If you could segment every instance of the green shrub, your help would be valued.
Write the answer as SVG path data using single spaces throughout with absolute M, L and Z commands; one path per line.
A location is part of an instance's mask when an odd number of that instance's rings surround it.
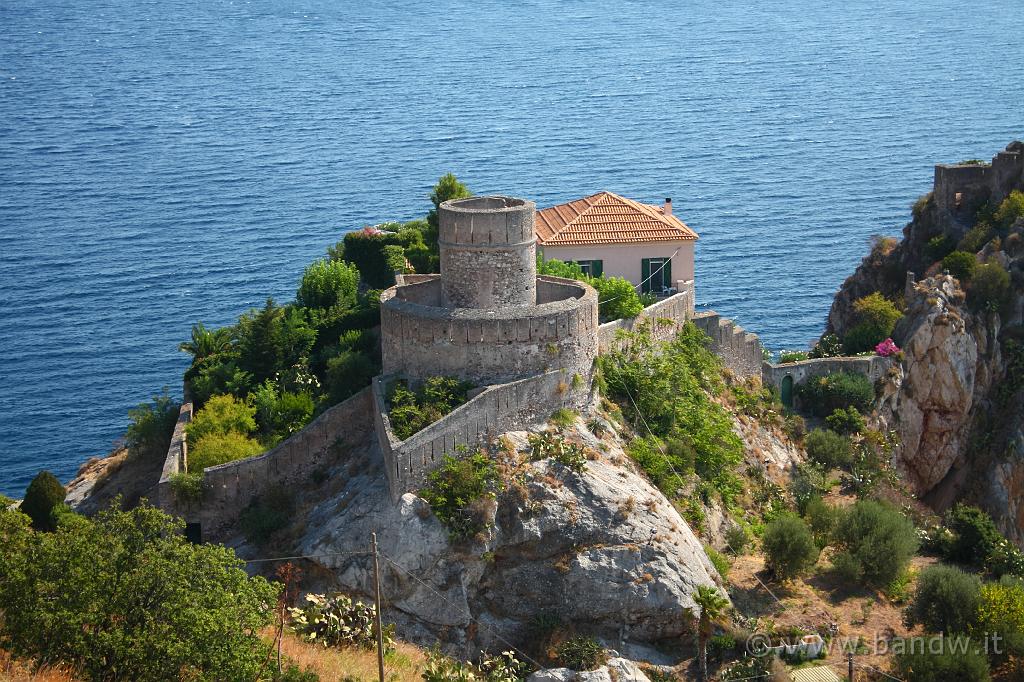
M 318 331 L 311 326 L 306 309 L 292 305 L 282 307 L 276 305 L 272 299 L 267 299 L 263 308 L 252 310 L 240 317 L 236 327 L 238 356 L 237 360 L 239 368 L 251 376 L 251 386 L 257 385 L 281 372 L 305 363 L 316 341 Z
M 786 415 L 784 423 L 784 430 L 791 440 L 798 442 L 802 441 L 806 436 L 807 433 L 806 420 L 801 416 L 795 413 Z
M 973 641 L 964 636 L 949 638 L 937 637 L 921 638 L 897 639 L 892 642 L 892 649 L 895 654 L 896 675 L 908 682 L 989 682 L 991 678 L 989 672 L 989 662 L 984 653 L 984 643 Z
M 545 275 L 585 281 L 586 277 L 579 265 L 573 262 L 566 262 L 556 259 L 543 260 L 542 256 L 538 254 L 538 275 Z
M 467 394 L 472 387 L 471 383 L 459 381 L 456 377 L 427 377 L 416 392 L 410 391 L 404 380 L 398 380 L 391 385 L 388 392 L 389 416 L 393 432 L 400 440 L 404 440 L 445 416 L 468 399 Z
M 36 530 L 55 531 L 57 526 L 55 513 L 64 503 L 66 492 L 65 488 L 51 472 L 43 470 L 36 475 L 27 488 L 19 509 L 32 520 L 32 525 Z
M 921 624 L 928 632 L 957 633 L 967 633 L 975 620 L 980 598 L 981 581 L 975 575 L 970 575 L 957 568 L 943 565 L 935 565 L 923 570 L 919 576 L 912 603 L 907 610 L 906 618 L 908 625 Z
M 168 397 L 166 389 L 162 395 L 154 396 L 151 402 L 141 404 L 129 410 L 130 423 L 125 434 L 125 444 L 131 456 L 146 459 L 162 459 L 166 457 L 181 405 Z
M 566 408 L 559 408 L 552 413 L 549 418 L 549 422 L 558 427 L 565 428 L 572 426 L 575 422 L 577 415 L 576 411 Z
M 808 354 L 809 358 L 817 358 L 838 357 L 843 355 L 843 347 L 841 339 L 835 334 L 830 333 L 822 336 Z
M 644 309 L 645 304 L 632 283 L 621 277 L 592 277 L 584 280 L 597 290 L 599 305 L 599 318 L 602 323 L 619 319 L 625 319 L 637 316 Z
M 994 218 L 1001 228 L 1005 229 L 1010 227 L 1016 220 L 1024 215 L 1024 192 L 1017 190 L 1013 190 L 1010 194 L 1000 205 L 995 213 Z
M 948 234 L 943 234 L 932 238 L 927 243 L 925 249 L 925 253 L 929 260 L 933 262 L 937 262 L 942 260 L 956 249 L 957 240 Z
M 291 522 L 295 507 L 294 495 L 282 486 L 273 486 L 254 498 L 241 512 L 239 516 L 239 526 L 248 541 L 261 546 L 266 544 L 274 533 L 286 527 Z
M 237 400 L 233 395 L 221 395 L 212 397 L 194 416 L 192 420 L 185 429 L 190 443 L 198 443 L 204 436 L 213 435 L 225 435 L 230 433 L 247 434 L 254 432 L 256 428 L 255 416 L 256 408 Z
M 831 430 L 814 429 L 805 437 L 805 446 L 810 460 L 829 468 L 840 468 L 847 467 L 851 464 L 853 456 L 853 448 L 849 439 Z M 853 414 L 858 414 L 854 409 Z
M 725 532 L 725 539 L 728 550 L 736 556 L 743 555 L 750 543 L 750 532 L 743 526 L 738 523 L 734 523 L 729 526 Z
M 804 573 L 814 566 L 820 553 L 808 526 L 801 518 L 789 512 L 785 512 L 766 525 L 762 542 L 762 548 L 765 555 L 766 565 L 776 577 L 784 580 L 796 577 Z
M 809 353 L 805 351 L 781 351 L 779 359 L 779 363 L 784 364 L 802 361 L 808 359 Z
M 585 470 L 587 460 L 584 447 L 580 444 L 571 442 L 551 431 L 545 431 L 538 434 L 530 434 L 527 439 L 531 447 L 531 462 L 551 458 L 578 474 Z
M 194 442 L 189 441 L 188 456 L 188 468 L 191 473 L 198 473 L 206 468 L 258 455 L 264 451 L 263 446 L 257 441 L 247 436 L 237 432 L 227 433 L 210 433 L 201 437 Z
M 359 271 L 357 267 L 343 261 L 324 259 L 312 262 L 304 271 L 296 297 L 296 302 L 303 307 L 317 309 L 327 309 L 339 307 L 344 309 L 351 308 L 356 305 L 359 282 Z
M 798 513 L 803 514 L 811 500 L 822 497 L 828 493 L 832 486 L 832 482 L 828 476 L 829 470 L 813 462 L 806 462 L 797 466 L 790 487 Z
M 608 661 L 608 655 L 601 645 L 592 637 L 578 636 L 568 639 L 557 647 L 556 654 L 559 666 L 582 672 L 596 669 Z
M 710 637 L 707 643 L 707 652 L 710 659 L 720 662 L 729 654 L 735 650 L 737 644 L 735 638 L 728 634 L 721 634 Z
M 978 266 L 977 259 L 973 252 L 959 251 L 954 251 L 942 259 L 942 267 L 961 282 L 965 286 L 972 278 Z
M 1009 274 L 997 261 L 978 266 L 967 292 L 967 300 L 973 310 L 978 311 L 998 311 L 1006 305 L 1011 293 L 1011 282 Z
M 970 253 L 978 253 L 995 235 L 995 231 L 990 223 L 985 220 L 981 220 L 972 228 L 971 228 L 957 246 L 958 250 Z
M 324 387 L 332 404 L 340 402 L 350 397 L 370 384 L 373 377 L 380 373 L 380 366 L 368 354 L 355 350 L 342 350 L 327 360 L 324 381 Z
M 53 533 L 31 532 L 24 514 L 0 511 L 0 534 L 5 549 L 0 554 L 0 602 L 3 606 L 4 648 L 17 658 L 32 659 L 75 669 L 77 680 L 256 680 L 269 658 L 270 647 L 258 634 L 270 621 L 278 590 L 261 577 L 248 577 L 233 551 L 218 544 L 191 544 L 182 533 L 184 524 L 153 508 L 141 505 L 129 512 L 119 511 L 119 501 L 90 519 L 79 516 Z
M 818 416 L 825 417 L 836 410 L 853 408 L 863 413 L 870 410 L 875 398 L 874 386 L 870 379 L 860 374 L 839 372 L 822 377 L 811 378 L 797 385 L 797 394 L 803 406 Z
M 866 422 L 863 416 L 854 408 L 839 408 L 826 418 L 826 423 L 831 430 L 839 434 L 850 435 L 863 432 L 866 428 Z
M 291 618 L 290 627 L 302 640 L 328 648 L 339 648 L 350 647 L 371 650 L 376 648 L 375 607 L 339 593 L 330 595 L 309 593 L 305 595 L 303 606 L 288 609 Z M 395 650 L 393 627 L 383 628 L 385 656 Z
M 834 542 L 836 530 L 843 515 L 843 511 L 835 506 L 828 504 L 820 497 L 816 497 L 809 500 L 805 507 L 804 516 L 817 546 L 822 549 Z
M 855 325 L 846 335 L 843 340 L 843 346 L 846 353 L 851 354 L 873 350 L 876 345 L 887 338 L 891 337 L 894 328 L 901 315 L 895 304 L 885 298 L 878 291 L 855 301 L 853 307 Z
M 169 480 L 170 487 L 176 498 L 180 501 L 186 503 L 194 503 L 200 501 L 205 491 L 205 480 L 201 469 L 194 473 L 190 473 L 180 472 L 172 475 Z
M 261 431 L 268 443 L 273 444 L 304 427 L 311 420 L 314 409 L 314 403 L 311 395 L 306 392 L 294 393 L 287 391 L 278 392 L 277 387 L 268 380 L 251 394 L 249 402 L 255 410 L 256 419 L 261 427 Z
M 493 500 L 502 487 L 501 482 L 495 463 L 488 457 L 478 451 L 458 459 L 446 455 L 440 467 L 429 474 L 427 486 L 419 492 L 419 496 L 426 500 L 436 517 L 447 527 L 452 538 L 458 541 L 474 536 L 488 528 L 487 503 Z
M 726 579 L 731 568 L 731 564 L 728 558 L 713 547 L 709 545 L 704 545 L 705 552 L 708 558 L 719 574 L 724 579 Z
M 945 519 L 947 528 L 952 532 L 952 539 L 945 548 L 947 560 L 968 565 L 983 566 L 988 558 L 993 555 L 1003 540 L 1003 536 L 989 515 L 979 508 L 958 503 L 947 512 Z
M 835 535 L 838 552 L 833 559 L 836 569 L 849 580 L 876 587 L 885 586 L 897 577 L 905 568 L 918 549 L 919 542 L 912 522 L 897 510 L 886 504 L 867 499 L 857 501 L 840 519 Z
M 981 588 L 979 596 L 975 632 L 998 633 L 1004 644 L 1001 658 L 1006 655 L 1019 656 L 1024 655 L 1024 583 L 1019 579 L 1004 577 L 999 583 L 986 583 Z

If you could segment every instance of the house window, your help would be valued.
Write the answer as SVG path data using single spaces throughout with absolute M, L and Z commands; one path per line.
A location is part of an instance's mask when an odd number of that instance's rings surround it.
M 603 260 L 577 260 L 573 262 L 579 266 L 583 273 L 585 275 L 589 277 L 598 277 L 602 276 L 603 270 Z
M 646 258 L 642 260 L 641 276 L 642 274 L 641 287 L 641 293 L 653 293 L 660 294 L 672 286 L 671 265 L 671 258 Z

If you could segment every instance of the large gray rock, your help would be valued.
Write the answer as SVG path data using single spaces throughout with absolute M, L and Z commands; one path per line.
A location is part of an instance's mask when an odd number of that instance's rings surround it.
M 298 553 L 319 557 L 321 588 L 370 593 L 373 564 L 366 552 L 372 532 L 376 532 L 382 556 L 382 583 L 388 617 L 397 623 L 404 638 L 448 642 L 450 650 L 467 655 L 527 641 L 530 622 L 540 614 L 556 614 L 564 625 L 612 641 L 650 641 L 679 636 L 690 629 L 687 611 L 695 606 L 691 596 L 699 585 L 713 585 L 716 574 L 699 541 L 665 497 L 635 470 L 612 435 L 601 444 L 580 426 L 570 437 L 606 450 L 577 475 L 554 461 L 523 462 L 520 454 L 515 477 L 520 481 L 500 495 L 493 513 L 495 526 L 485 539 L 452 545 L 446 531 L 423 500 L 406 493 L 396 505 L 389 499 L 383 474 L 375 465 L 350 479 L 336 495 L 320 503 L 309 515 Z M 513 433 L 504 439 L 513 449 L 526 443 L 526 433 Z
M 606 665 L 600 667 L 593 671 L 577 672 L 567 668 L 547 669 L 538 671 L 532 674 L 527 678 L 527 682 L 651 682 L 644 673 L 634 662 L 621 658 L 610 658 Z

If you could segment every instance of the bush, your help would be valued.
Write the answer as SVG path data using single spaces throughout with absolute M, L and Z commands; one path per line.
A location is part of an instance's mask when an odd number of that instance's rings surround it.
M 608 661 L 608 656 L 602 646 L 592 637 L 577 636 L 568 639 L 557 647 L 556 654 L 559 666 L 582 672 L 596 669 Z
M 265 545 L 274 533 L 286 527 L 292 519 L 295 508 L 295 500 L 293 495 L 282 486 L 274 486 L 256 497 L 241 512 L 239 516 L 239 526 L 248 541 L 257 545 Z
M 725 657 L 736 649 L 736 642 L 735 638 L 727 634 L 720 634 L 712 637 L 708 640 L 707 647 L 708 657 L 713 660 L 721 662 Z
M 853 456 L 853 448 L 849 439 L 832 430 L 813 429 L 805 438 L 805 446 L 810 460 L 829 468 L 840 468 L 847 467 L 851 464 Z M 853 414 L 859 416 L 856 410 L 851 410 Z M 844 415 L 848 414 L 843 410 Z M 834 425 L 830 421 L 830 426 Z
M 393 432 L 400 440 L 404 440 L 445 416 L 468 399 L 467 394 L 472 387 L 471 383 L 459 381 L 456 377 L 428 377 L 416 392 L 410 391 L 406 383 L 401 380 L 394 382 L 389 389 L 388 394 L 389 416 Z
M 545 431 L 538 434 L 529 434 L 528 439 L 531 449 L 531 462 L 551 458 L 578 474 L 584 471 L 587 461 L 584 447 L 580 444 L 571 442 L 551 431 Z
M 779 359 L 779 363 L 782 364 L 792 363 L 802 361 L 808 359 L 809 353 L 805 351 L 781 351 Z
M 255 440 L 238 432 L 232 432 L 224 434 L 213 433 L 203 436 L 189 445 L 188 454 L 188 468 L 191 473 L 198 473 L 206 468 L 258 455 L 264 451 L 263 446 Z
M 99 512 L 92 520 L 79 516 L 53 533 L 32 533 L 23 514 L 0 511 L 0 533 L 5 551 L 0 554 L 0 599 L 4 612 L 2 631 L 5 647 L 13 656 L 73 667 L 79 679 L 100 680 L 256 679 L 271 653 L 258 632 L 269 623 L 278 590 L 261 577 L 248 577 L 233 551 L 217 544 L 190 544 L 182 532 L 184 524 L 153 508 L 142 505 L 129 512 L 117 511 L 117 500 L 111 509 Z
M 272 299 L 268 299 L 262 309 L 254 309 L 240 317 L 236 328 L 239 368 L 251 376 L 251 386 L 273 378 L 278 373 L 298 365 L 304 365 L 316 341 L 317 330 L 311 326 L 306 309 L 294 306 L 277 306 Z
M 950 561 L 968 565 L 983 566 L 989 557 L 993 555 L 1003 540 L 1003 536 L 989 515 L 979 508 L 958 503 L 946 513 L 946 525 L 953 535 L 952 541 L 947 544 L 945 558 Z
M 202 498 L 205 491 L 205 484 L 202 469 L 194 473 L 188 473 L 180 472 L 172 475 L 169 480 L 170 487 L 175 496 L 178 500 L 187 504 L 192 503 L 199 502 Z
M 843 347 L 841 339 L 835 334 L 825 334 L 811 350 L 807 355 L 811 358 L 817 358 L 838 357 L 843 355 Z
M 919 543 L 915 529 L 911 521 L 889 505 L 871 500 L 858 500 L 841 518 L 836 530 L 836 544 L 839 551 L 834 558 L 835 567 L 847 578 L 873 587 L 882 587 L 894 580 L 905 568 L 918 549 Z
M 731 565 L 729 559 L 710 545 L 705 545 L 704 550 L 709 560 L 723 579 L 727 578 Z
M 49 531 L 57 530 L 56 513 L 64 503 L 66 492 L 65 488 L 51 472 L 45 470 L 39 472 L 30 483 L 19 509 L 31 519 L 33 527 L 38 530 Z
M 342 350 L 337 354 L 327 360 L 324 378 L 324 385 L 330 403 L 338 403 L 354 395 L 360 390 L 370 385 L 372 378 L 380 372 L 380 366 L 368 354 L 355 350 Z
M 907 611 L 907 625 L 921 624 L 928 632 L 941 632 L 947 634 L 968 632 L 975 620 L 980 598 L 981 581 L 975 576 L 970 575 L 957 568 L 943 565 L 936 565 L 923 570 L 918 579 L 912 603 Z
M 744 526 L 734 523 L 729 526 L 725 532 L 725 539 L 728 550 L 736 556 L 744 554 L 750 542 L 750 535 Z
M 818 558 L 819 550 L 807 525 L 803 520 L 794 514 L 787 512 L 780 515 L 766 526 L 762 542 L 762 546 L 766 560 L 766 565 L 776 577 L 784 580 L 799 576 L 813 567 Z
M 600 322 L 604 322 L 635 317 L 644 309 L 645 305 L 633 284 L 624 278 L 618 277 L 597 277 L 584 280 L 595 288 L 598 294 Z
M 810 499 L 805 507 L 804 516 L 818 547 L 823 549 L 834 541 L 836 531 L 843 514 L 842 510 L 823 501 L 820 497 Z
M 849 435 L 863 432 L 866 428 L 866 422 L 863 416 L 854 408 L 839 408 L 826 418 L 826 423 L 830 430 L 838 434 Z
M 976 632 L 995 633 L 1001 636 L 1005 646 L 1005 653 L 1016 656 L 1024 655 L 1024 584 L 1019 579 L 1003 578 L 999 583 L 987 583 L 981 587 L 978 602 Z
M 797 510 L 800 514 L 804 514 L 811 500 L 818 499 L 827 494 L 832 485 L 826 469 L 812 462 L 807 462 L 797 466 L 791 484 L 790 488 L 796 504 Z
M 1006 305 L 1011 293 L 1011 282 L 1009 274 L 998 262 L 991 262 L 977 267 L 967 293 L 968 304 L 976 311 L 998 311 Z
M 845 409 L 853 408 L 863 413 L 868 412 L 873 404 L 875 396 L 873 383 L 866 376 L 850 373 L 840 372 L 821 377 L 811 378 L 797 386 L 797 394 L 802 404 L 817 416 L 825 417 L 840 408 Z
M 1010 227 L 1016 220 L 1024 215 L 1024 192 L 1017 190 L 1013 190 L 1010 194 L 1000 205 L 995 213 L 994 218 L 1001 228 L 1005 229 Z
M 892 648 L 895 654 L 896 674 L 907 682 L 990 682 L 988 658 L 984 655 L 984 645 L 966 637 L 946 638 L 940 637 L 897 639 L 892 642 Z
M 843 339 L 843 346 L 846 353 L 851 354 L 872 350 L 877 344 L 891 336 L 896 323 L 902 315 L 893 302 L 886 299 L 877 291 L 855 301 L 853 305 L 854 318 L 856 323 Z
M 189 441 L 196 443 L 205 436 L 212 435 L 223 435 L 234 433 L 245 435 L 254 432 L 256 428 L 255 416 L 256 408 L 238 400 L 233 395 L 221 395 L 212 397 L 196 414 L 186 428 Z
M 972 278 L 977 268 L 977 258 L 973 252 L 959 251 L 954 251 L 942 259 L 942 267 L 961 282 L 965 286 Z
M 163 459 L 166 455 L 181 406 L 168 396 L 165 390 L 162 395 L 154 396 L 152 402 L 141 404 L 129 410 L 130 423 L 125 434 L 125 444 L 131 456 L 147 459 Z
M 312 262 L 304 271 L 296 297 L 296 301 L 299 305 L 307 308 L 320 309 L 340 308 L 345 309 L 355 307 L 357 300 L 357 292 L 359 284 L 359 271 L 357 267 L 343 261 L 331 260 L 325 258 Z
M 304 597 L 305 605 L 288 609 L 291 620 L 291 628 L 302 640 L 325 647 L 352 647 L 370 650 L 376 648 L 375 607 L 353 599 L 343 594 L 328 595 L 309 593 Z M 395 649 L 391 628 L 383 628 L 385 656 Z
M 487 529 L 489 524 L 484 503 L 495 498 L 502 487 L 495 463 L 485 455 L 478 451 L 459 460 L 446 455 L 441 466 L 428 475 L 428 485 L 418 494 L 427 501 L 436 517 L 447 527 L 452 538 L 458 540 L 469 538 Z
M 942 260 L 948 255 L 955 250 L 957 244 L 956 239 L 946 233 L 932 238 L 927 243 L 925 249 L 925 254 L 931 262 L 937 262 Z
M 958 250 L 970 253 L 977 253 L 995 236 L 995 232 L 991 224 L 986 220 L 980 220 L 974 227 L 969 230 L 957 246 Z

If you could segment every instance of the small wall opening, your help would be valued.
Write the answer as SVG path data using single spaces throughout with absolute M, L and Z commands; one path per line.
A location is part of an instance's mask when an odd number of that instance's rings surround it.
M 780 391 L 781 395 L 781 400 L 784 406 L 788 408 L 793 408 L 793 388 L 794 384 L 792 375 L 788 375 L 783 378 Z
M 202 536 L 201 523 L 197 522 L 189 522 L 185 524 L 184 534 L 187 541 L 193 544 L 202 544 Z

